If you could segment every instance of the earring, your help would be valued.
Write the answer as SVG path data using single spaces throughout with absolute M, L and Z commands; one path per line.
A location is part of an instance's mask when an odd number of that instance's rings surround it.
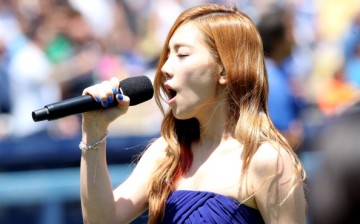
M 219 81 L 219 83 L 223 85 L 226 84 L 227 80 L 227 77 L 224 70 L 222 70 L 220 74 Z

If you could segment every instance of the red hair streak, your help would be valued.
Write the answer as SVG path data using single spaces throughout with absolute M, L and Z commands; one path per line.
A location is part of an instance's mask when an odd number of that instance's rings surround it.
M 176 172 L 174 176 L 174 182 L 175 182 L 181 177 L 189 171 L 187 170 L 189 170 L 193 160 L 193 155 L 192 155 L 190 147 L 185 146 L 181 146 L 180 151 L 180 163 Z

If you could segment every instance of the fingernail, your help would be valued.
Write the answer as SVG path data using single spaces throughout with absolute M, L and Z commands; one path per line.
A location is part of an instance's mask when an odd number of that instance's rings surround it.
M 110 104 L 113 102 L 113 97 L 112 96 L 108 96 L 108 100 Z
M 115 88 L 112 89 L 113 94 L 116 94 L 117 93 L 117 89 Z
M 101 100 L 99 96 L 96 96 L 95 99 L 97 102 L 101 102 Z
M 107 101 L 103 101 L 102 103 L 104 107 L 108 107 L 108 102 Z
M 123 95 L 119 94 L 117 94 L 117 98 L 120 100 L 123 100 Z

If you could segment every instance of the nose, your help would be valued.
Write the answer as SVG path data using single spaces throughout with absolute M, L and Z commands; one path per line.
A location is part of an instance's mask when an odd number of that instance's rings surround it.
M 167 79 L 170 78 L 174 77 L 173 76 L 173 70 L 171 66 L 170 67 L 170 62 L 169 57 L 163 65 L 161 69 L 162 72 Z

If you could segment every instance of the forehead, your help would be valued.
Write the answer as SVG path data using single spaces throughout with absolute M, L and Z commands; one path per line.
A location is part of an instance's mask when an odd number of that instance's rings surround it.
M 170 48 L 178 46 L 186 46 L 195 47 L 200 44 L 204 44 L 203 38 L 201 33 L 199 29 L 192 23 L 186 23 L 182 25 L 174 32 L 174 33 L 169 42 L 169 46 Z

